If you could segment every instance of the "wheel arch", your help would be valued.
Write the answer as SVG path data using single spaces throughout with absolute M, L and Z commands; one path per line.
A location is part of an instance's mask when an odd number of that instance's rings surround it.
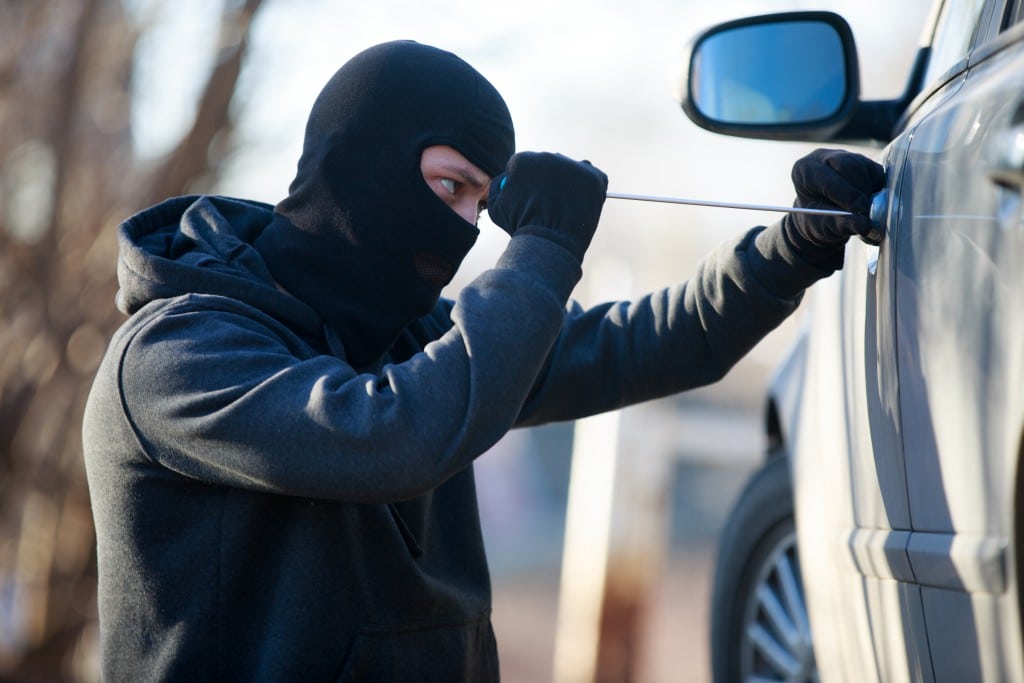
M 807 361 L 808 343 L 808 327 L 804 325 L 769 382 L 764 411 L 764 430 L 766 438 L 766 461 L 792 452 L 792 439 L 803 396 L 803 386 Z

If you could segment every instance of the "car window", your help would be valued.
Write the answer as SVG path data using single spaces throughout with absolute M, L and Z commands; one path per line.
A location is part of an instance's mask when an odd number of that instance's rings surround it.
M 1018 0 L 1012 3 L 1013 5 L 1012 9 L 1008 16 L 1007 29 L 1010 25 L 1014 25 L 1024 20 L 1024 1 Z
M 979 27 L 985 0 L 946 0 L 940 12 L 931 46 L 932 50 L 924 83 L 931 83 L 947 71 L 968 54 Z

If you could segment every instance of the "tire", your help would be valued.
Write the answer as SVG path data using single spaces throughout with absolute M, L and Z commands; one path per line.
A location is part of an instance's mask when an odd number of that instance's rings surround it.
M 711 610 L 711 663 L 714 683 L 730 683 L 759 681 L 811 682 L 818 680 L 797 553 L 792 489 L 787 458 L 783 454 L 769 459 L 750 479 L 737 501 L 721 535 L 713 583 Z

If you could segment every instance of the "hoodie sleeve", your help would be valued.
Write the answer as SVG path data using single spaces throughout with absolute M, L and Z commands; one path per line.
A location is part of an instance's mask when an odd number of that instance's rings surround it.
M 691 280 L 657 291 L 634 301 L 611 302 L 585 310 L 573 305 L 545 369 L 517 424 L 524 426 L 560 420 L 576 419 L 709 384 L 721 379 L 747 352 L 797 308 L 806 287 L 830 273 L 803 261 L 787 247 L 776 224 L 769 228 L 757 227 L 714 250 L 702 260 Z
M 178 473 L 216 484 L 291 495 L 363 502 L 390 502 L 410 498 L 439 485 L 496 442 L 514 423 L 564 321 L 565 302 L 581 271 L 567 251 L 536 237 L 514 237 L 499 262 L 463 290 L 452 309 L 453 328 L 404 363 L 386 366 L 379 375 L 359 374 L 339 358 L 309 355 L 275 322 L 232 300 L 220 297 L 182 297 L 164 305 L 146 322 L 137 326 L 121 357 L 119 369 L 120 402 L 146 457 Z

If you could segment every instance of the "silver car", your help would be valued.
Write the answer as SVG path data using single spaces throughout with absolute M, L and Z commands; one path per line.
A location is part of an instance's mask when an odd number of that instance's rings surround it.
M 702 127 L 729 135 L 818 142 L 830 147 L 874 140 L 887 174 L 886 192 L 876 198 L 873 218 L 883 238 L 879 247 L 852 240 L 841 272 L 813 287 L 805 328 L 771 385 L 767 402 L 768 458 L 740 496 L 721 539 L 712 603 L 712 659 L 715 681 L 1024 681 L 1020 592 L 1024 537 L 1024 227 L 1020 205 L 1024 180 L 1024 0 L 939 0 L 932 13 L 904 96 L 892 101 L 860 101 L 856 46 L 847 22 L 833 13 L 799 12 L 750 18 L 713 27 L 691 45 L 683 108 Z

